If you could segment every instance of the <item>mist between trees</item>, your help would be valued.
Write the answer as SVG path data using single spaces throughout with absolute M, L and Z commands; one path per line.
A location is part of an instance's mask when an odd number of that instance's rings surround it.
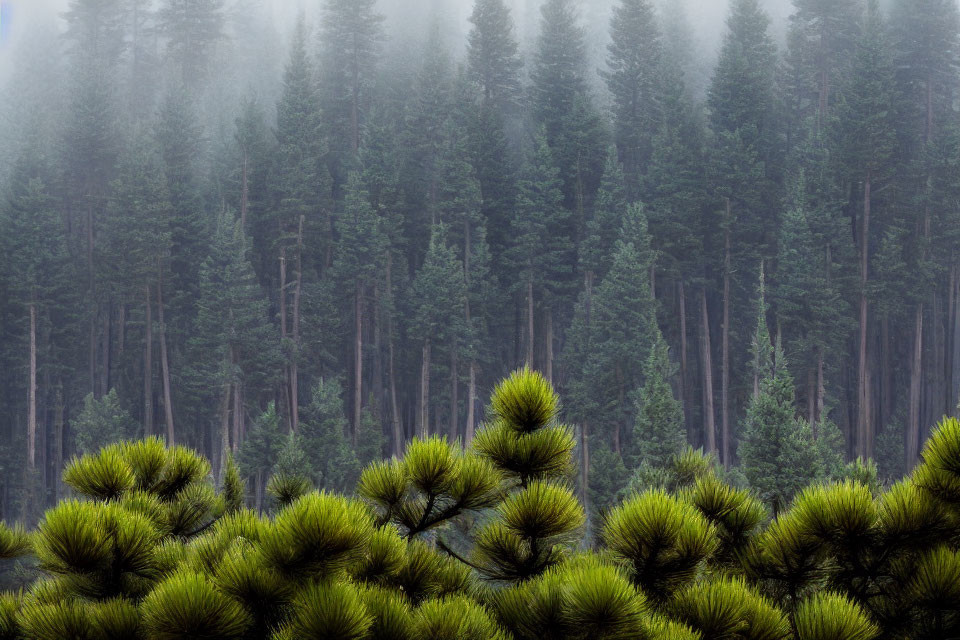
M 401 454 L 414 436 L 441 435 L 469 446 L 488 414 L 485 399 L 496 380 L 522 364 L 540 371 L 563 395 L 562 419 L 575 427 L 578 489 L 591 519 L 611 507 L 633 479 L 648 477 L 688 444 L 715 455 L 731 478 L 777 509 L 811 480 L 847 477 L 876 462 L 880 480 L 896 480 L 915 466 L 930 425 L 956 410 L 960 380 L 960 134 L 957 103 L 960 20 L 954 0 L 794 0 L 788 21 L 773 25 L 761 0 L 732 0 L 725 25 L 713 24 L 717 58 L 693 45 L 704 16 L 644 0 L 592 4 L 549 0 L 534 12 L 488 0 L 464 8 L 463 30 L 449 6 L 415 30 L 406 22 L 439 6 L 413 2 L 401 29 L 398 5 L 367 0 L 310 0 L 300 20 L 275 19 L 258 2 L 213 0 L 70 0 L 60 19 L 35 20 L 6 47 L 1 136 L 0 373 L 0 516 L 30 522 L 65 494 L 60 476 L 66 460 L 119 439 L 155 435 L 205 454 L 218 478 L 231 451 L 248 483 L 251 504 L 264 505 L 267 480 L 279 469 L 300 469 L 318 485 L 347 491 L 369 461 Z

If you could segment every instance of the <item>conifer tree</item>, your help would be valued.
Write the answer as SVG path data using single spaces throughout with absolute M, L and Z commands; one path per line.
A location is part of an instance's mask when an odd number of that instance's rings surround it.
M 622 0 L 613 10 L 610 28 L 611 42 L 608 46 L 607 66 L 610 70 L 603 74 L 614 101 L 614 123 L 616 143 L 628 182 L 631 196 L 635 199 L 641 195 L 640 185 L 642 176 L 646 175 L 653 150 L 652 140 L 660 120 L 661 97 L 662 45 L 654 7 L 649 0 Z
M 574 247 L 567 231 L 571 212 L 563 207 L 560 174 L 545 136 L 542 132 L 537 138 L 534 155 L 530 160 L 520 186 L 520 196 L 511 229 L 513 240 L 511 255 L 516 285 L 524 297 L 526 329 L 524 335 L 525 362 L 532 368 L 534 364 L 536 313 L 538 304 L 542 305 L 545 314 L 549 315 L 569 280 Z M 548 357 L 544 367 L 548 373 L 553 361 Z
M 313 390 L 311 401 L 304 409 L 302 426 L 300 431 L 301 445 L 306 453 L 311 479 L 315 487 L 346 494 L 352 491 L 360 474 L 360 462 L 347 436 L 348 424 L 343 409 L 342 388 L 338 382 L 320 379 Z
M 667 345 L 662 336 L 657 334 L 644 367 L 644 384 L 633 395 L 636 411 L 636 419 L 634 423 L 630 450 L 632 466 L 663 466 L 671 457 L 680 454 L 686 441 L 682 403 L 675 398 L 671 382 L 677 372 L 676 365 L 671 361 Z
M 431 242 L 424 262 L 412 284 L 411 293 L 415 310 L 411 330 L 412 334 L 422 346 L 421 369 L 419 391 L 417 429 L 421 437 L 425 437 L 430 433 L 431 379 L 431 368 L 434 349 L 457 349 L 457 340 L 462 336 L 465 317 L 466 289 L 462 264 L 458 262 L 454 249 L 447 244 L 445 227 L 435 227 L 431 235 Z
M 507 111 L 519 101 L 520 87 L 519 73 L 522 67 L 510 12 L 502 0 L 476 0 L 470 19 L 472 27 L 468 37 L 468 67 L 470 76 L 480 89 L 484 105 L 502 113 Z
M 167 38 L 167 53 L 183 84 L 192 90 L 199 90 L 203 81 L 207 78 L 208 69 L 218 41 L 224 37 L 224 0 L 165 0 L 157 13 L 157 23 L 159 32 Z
M 121 405 L 116 389 L 112 389 L 98 400 L 90 393 L 84 398 L 83 407 L 76 416 L 71 425 L 75 440 L 78 455 L 95 454 L 102 448 L 120 441 L 132 439 L 138 436 L 138 425 L 127 410 Z
M 382 16 L 376 13 L 375 0 L 324 0 L 320 30 L 320 54 L 321 102 L 325 116 L 327 137 L 330 141 L 331 169 L 337 187 L 345 182 L 350 159 L 359 152 L 361 133 L 365 123 L 382 34 Z

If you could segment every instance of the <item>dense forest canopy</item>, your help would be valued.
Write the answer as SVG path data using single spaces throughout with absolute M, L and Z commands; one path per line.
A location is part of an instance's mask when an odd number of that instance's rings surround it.
M 591 516 L 606 511 L 630 482 L 645 482 L 688 444 L 716 455 L 730 477 L 778 508 L 810 481 L 856 474 L 855 458 L 875 459 L 882 478 L 897 479 L 916 465 L 931 424 L 956 411 L 960 381 L 960 14 L 955 0 L 737 0 L 702 4 L 648 0 L 440 1 L 315 0 L 267 4 L 252 0 L 2 0 L 0 135 L 0 517 L 31 522 L 61 497 L 64 461 L 120 439 L 155 435 L 204 453 L 219 478 L 232 451 L 259 507 L 271 475 L 301 470 L 317 485 L 349 491 L 367 462 L 403 453 L 412 438 L 438 435 L 470 445 L 490 413 L 484 401 L 497 380 L 524 363 L 541 373 L 563 393 L 562 419 L 575 428 L 578 487 Z

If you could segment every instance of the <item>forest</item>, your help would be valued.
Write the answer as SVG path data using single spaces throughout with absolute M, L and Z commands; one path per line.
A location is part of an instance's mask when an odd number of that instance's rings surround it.
M 304 476 L 320 488 L 350 493 L 367 465 L 438 435 L 469 448 L 492 415 L 487 399 L 498 380 L 522 366 L 541 372 L 564 400 L 558 417 L 574 431 L 574 485 L 592 531 L 632 486 L 654 483 L 689 444 L 716 458 L 730 484 L 748 487 L 777 513 L 812 481 L 851 479 L 867 471 L 888 485 L 914 470 L 933 424 L 956 413 L 960 380 L 960 12 L 954 0 L 793 0 L 785 20 L 773 21 L 762 0 L 732 0 L 710 27 L 718 48 L 707 52 L 695 27 L 697 11 L 681 2 L 545 0 L 542 4 L 476 0 L 458 18 L 457 3 L 326 0 L 303 2 L 283 20 L 252 0 L 77 0 L 28 3 L 6 0 L 0 111 L 0 517 L 30 525 L 72 491 L 60 478 L 69 461 L 114 442 L 155 436 L 201 453 L 219 480 L 234 457 L 252 507 L 267 508 L 270 477 Z

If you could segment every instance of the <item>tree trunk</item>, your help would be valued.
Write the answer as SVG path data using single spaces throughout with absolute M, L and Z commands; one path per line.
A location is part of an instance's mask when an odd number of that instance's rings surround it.
M 220 466 L 218 473 L 222 469 L 231 450 L 230 433 L 231 398 L 232 384 L 228 382 L 224 386 L 221 407 L 220 435 L 221 443 Z
M 458 398 L 459 384 L 458 357 L 456 340 L 451 344 L 450 363 L 450 381 L 451 385 L 449 433 L 450 442 L 453 443 L 457 441 L 459 437 L 459 422 L 458 418 L 459 410 L 459 396 Z
M 476 365 L 472 360 L 469 365 L 469 372 L 467 417 L 466 421 L 464 445 L 469 448 L 474 437 L 476 428 L 475 423 L 475 408 L 477 391 L 476 386 Z
M 546 347 L 546 363 L 545 370 L 546 378 L 552 385 L 553 381 L 554 341 L 554 334 L 552 310 L 548 308 L 546 311 L 546 325 L 545 329 Z
M 398 457 L 402 455 L 404 438 L 402 430 L 397 399 L 395 367 L 393 321 L 392 312 L 388 317 L 387 323 L 388 341 L 388 359 L 390 394 L 392 427 L 394 446 L 394 454 Z M 388 254 L 386 272 L 387 296 L 391 303 L 391 310 L 393 305 L 392 286 L 392 254 Z
M 242 384 L 238 379 L 233 385 L 232 414 L 232 449 L 234 453 L 238 452 L 240 445 L 242 441 L 244 428 L 243 423 Z M 239 359 L 236 347 L 231 347 L 231 358 L 233 370 L 236 370 Z
M 714 411 L 712 361 L 709 319 L 706 291 L 704 287 L 701 291 L 701 341 L 703 376 L 703 416 L 704 438 L 703 446 L 708 453 L 716 453 L 716 435 Z
M 429 400 L 431 345 L 429 337 L 424 343 L 422 350 L 421 379 L 420 382 L 420 399 L 419 436 L 425 439 L 429 434 Z
M 290 363 L 290 406 L 291 426 L 292 432 L 297 432 L 299 425 L 299 400 L 298 377 L 298 363 L 300 348 L 301 303 L 302 281 L 302 261 L 304 216 L 301 215 L 299 220 L 297 244 L 296 282 L 294 291 L 292 336 L 293 344 L 293 356 Z
M 527 341 L 526 366 L 533 370 L 534 356 L 534 292 L 532 279 L 527 284 Z
M 816 434 L 816 374 L 814 368 L 808 368 L 807 375 L 807 417 L 812 433 Z
M 287 347 L 288 328 L 287 315 L 287 278 L 286 247 L 282 247 L 280 258 L 280 277 L 279 300 L 281 339 L 284 352 Z M 284 391 L 283 396 L 287 409 L 284 415 L 287 425 L 287 430 L 292 432 L 293 428 L 292 422 L 291 399 L 290 363 L 286 359 L 286 354 L 284 354 L 285 360 L 283 365 L 284 385 Z M 282 237 L 283 233 L 282 226 L 280 232 Z
M 54 425 L 55 429 L 54 456 L 55 473 L 54 486 L 54 501 L 59 502 L 62 496 L 62 483 L 60 479 L 61 472 L 63 468 L 64 454 L 64 439 L 65 405 L 63 395 L 62 382 L 58 382 L 56 392 Z
M 361 429 L 362 403 L 362 378 L 363 374 L 362 363 L 363 341 L 362 332 L 363 328 L 361 288 L 361 282 L 357 279 L 355 294 L 355 327 L 354 350 L 354 382 L 353 389 L 354 393 L 353 412 L 353 425 L 352 442 L 355 448 L 359 440 Z
M 826 396 L 824 373 L 824 358 L 822 346 L 818 351 L 817 378 L 817 395 L 816 418 L 818 424 L 822 419 L 825 406 L 825 394 Z
M 162 276 L 157 288 L 158 315 L 162 379 L 167 442 L 168 446 L 173 446 L 175 442 L 175 436 L 172 401 L 171 382 L 164 319 L 164 304 L 162 294 Z
M 914 341 L 911 360 L 911 375 L 907 424 L 906 457 L 907 469 L 912 468 L 918 461 L 921 437 L 920 432 L 920 412 L 922 369 L 923 321 L 923 307 L 922 303 L 917 306 L 915 317 L 915 324 Z
M 154 435 L 153 412 L 152 367 L 152 307 L 150 286 L 148 284 L 145 288 L 145 339 L 144 362 L 144 427 L 145 435 Z
M 690 421 L 689 417 L 691 413 L 689 403 L 688 357 L 686 305 L 685 298 L 685 285 L 682 277 L 678 283 L 679 313 L 680 341 L 680 384 L 681 398 L 684 414 L 684 421 L 686 432 L 689 438 Z
M 359 149 L 359 137 L 360 139 L 359 127 L 360 78 L 359 59 L 357 59 L 359 46 L 358 40 L 358 36 L 355 32 L 353 35 L 354 41 L 353 45 L 354 49 L 352 98 L 351 111 L 351 140 L 353 153 L 356 154 Z
M 871 174 L 868 170 L 865 178 L 864 191 L 863 219 L 861 226 L 861 282 L 859 324 L 858 392 L 858 403 L 857 448 L 858 455 L 866 459 L 872 456 L 871 441 L 870 396 L 867 382 L 868 376 L 867 332 L 868 328 L 868 301 L 867 296 L 869 249 L 869 231 L 871 208 Z
M 245 147 L 242 152 L 242 155 L 241 195 L 240 212 L 241 229 L 245 232 L 247 225 L 248 201 L 249 188 L 248 183 L 249 153 Z
M 29 304 L 30 319 L 29 352 L 28 410 L 27 439 L 28 466 L 31 471 L 36 467 L 37 419 L 37 400 L 36 396 L 37 384 L 37 312 L 36 303 Z
M 101 343 L 101 358 L 102 366 L 100 370 L 100 380 L 99 387 L 104 395 L 111 389 L 111 380 L 110 376 L 111 362 L 112 320 L 112 305 L 108 302 L 104 304 L 103 323 L 103 339 Z
M 581 452 L 582 456 L 581 477 L 582 494 L 581 498 L 586 512 L 589 513 L 589 481 L 591 460 L 589 442 L 589 425 L 585 422 L 581 428 Z
M 97 367 L 97 355 L 96 344 L 97 338 L 96 321 L 98 310 L 98 306 L 95 299 L 94 241 L 94 214 L 92 201 L 87 207 L 86 226 L 86 243 L 88 278 L 88 290 L 89 300 L 93 307 L 91 311 L 89 338 L 89 368 L 90 388 L 95 398 L 99 398 L 96 375 Z
M 725 237 L 724 268 L 723 297 L 722 363 L 721 390 L 721 427 L 722 447 L 721 456 L 724 467 L 729 469 L 730 463 L 730 441 L 731 437 L 729 419 L 730 348 L 729 343 L 731 268 L 730 209 L 730 200 L 727 198 L 727 225 L 724 233 Z

